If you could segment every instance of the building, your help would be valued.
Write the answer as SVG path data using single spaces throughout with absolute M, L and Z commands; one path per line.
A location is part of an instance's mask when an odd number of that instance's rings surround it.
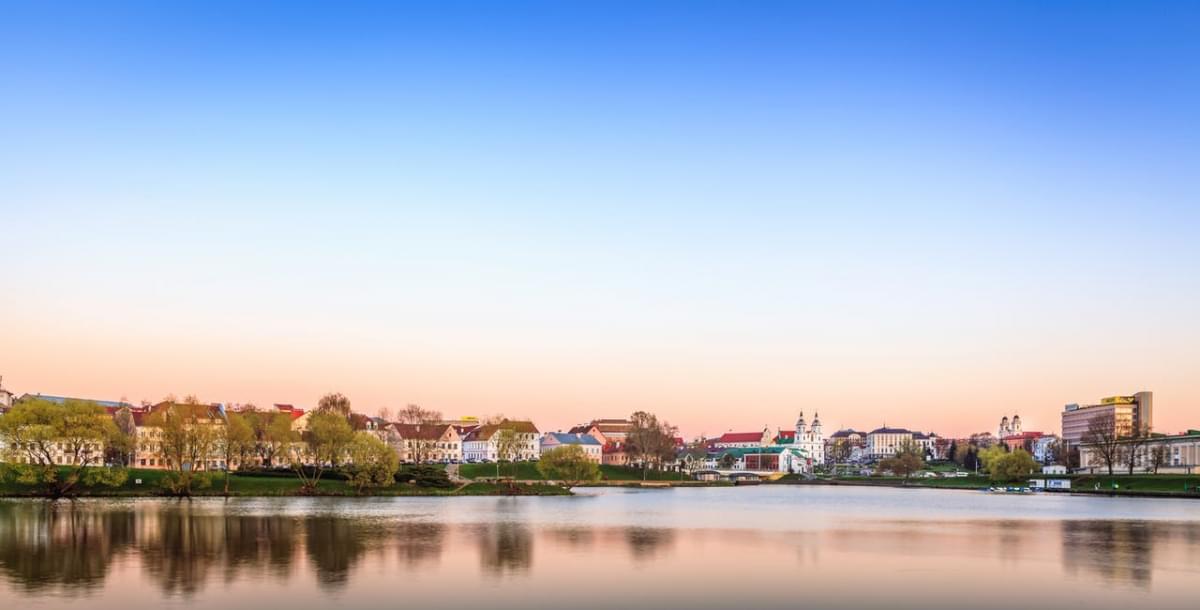
M 819 413 L 815 413 L 811 426 L 807 426 L 803 412 L 800 412 L 794 431 L 780 431 L 774 439 L 774 444 L 791 448 L 803 455 L 806 462 L 803 468 L 799 468 L 794 465 L 790 465 L 792 472 L 811 471 L 813 466 L 824 464 L 826 456 L 825 451 L 825 442 L 819 417 Z
M 542 454 L 557 448 L 569 445 L 576 445 L 581 448 L 590 461 L 598 464 L 602 463 L 603 453 L 603 444 L 594 437 L 588 434 L 568 433 L 550 432 L 542 436 L 540 450 Z
M 384 432 L 386 442 L 395 449 L 401 461 L 405 463 L 449 463 L 462 461 L 464 456 L 463 441 L 453 425 L 439 423 L 417 424 L 391 423 L 386 425 Z
M 1155 435 L 1135 447 L 1136 442 L 1122 441 L 1124 452 L 1132 448 L 1136 451 L 1134 473 L 1154 471 L 1154 456 L 1157 451 L 1162 459 L 1158 469 L 1158 473 L 1185 474 L 1200 474 L 1200 430 L 1189 430 L 1185 433 L 1174 435 Z M 1081 470 L 1093 473 L 1107 472 L 1107 466 L 1104 462 L 1095 445 L 1084 442 L 1079 445 Z M 1118 472 L 1128 472 L 1128 467 L 1123 457 L 1113 469 Z
M 825 456 L 836 463 L 857 462 L 862 461 L 865 453 L 867 433 L 851 429 L 845 429 L 834 432 L 826 441 Z
M 772 436 L 766 427 L 760 432 L 728 432 L 713 441 L 712 446 L 717 449 L 748 448 L 764 447 L 772 445 Z
M 1060 441 L 1060 436 L 1049 434 L 1038 437 L 1032 441 L 1031 453 L 1036 461 L 1045 464 L 1054 459 L 1065 459 L 1065 457 L 1056 455 L 1055 449 Z
M 1000 438 L 1001 442 L 1011 451 L 1018 449 L 1026 449 L 1033 455 L 1034 443 L 1045 435 L 1041 432 L 1035 431 L 1027 431 L 1007 436 Z
M 487 424 L 480 426 L 463 439 L 463 456 L 466 461 L 497 461 L 501 459 L 514 459 L 518 461 L 536 460 L 540 455 L 540 442 L 538 430 L 531 421 L 513 421 L 505 419 L 495 424 Z M 511 455 L 500 456 L 500 433 L 504 430 L 511 430 L 515 435 L 515 445 L 511 451 Z
M 914 431 L 902 428 L 893 428 L 884 426 L 871 431 L 867 435 L 866 454 L 869 459 L 882 459 L 896 454 L 906 445 L 914 442 Z
M 1001 421 L 998 430 L 997 437 L 1001 439 L 1008 437 L 1022 434 L 1022 425 L 1019 415 L 1014 415 L 1011 422 L 1008 417 L 1004 416 Z
M 745 447 L 718 449 L 707 454 L 704 465 L 707 470 L 722 470 L 793 473 L 798 472 L 807 472 L 811 467 L 810 458 L 792 445 L 773 445 L 762 447 Z
M 1076 404 L 1067 404 L 1062 413 L 1062 439 L 1070 447 L 1076 447 L 1085 439 L 1090 424 L 1095 418 L 1112 419 L 1115 423 L 1118 436 L 1131 436 L 1136 430 L 1153 430 L 1153 393 L 1148 391 L 1142 391 L 1130 396 L 1114 396 L 1105 398 L 1098 404 L 1083 406 Z
M 10 408 L 12 407 L 13 401 L 13 394 L 3 387 L 3 376 L 0 376 L 0 414 L 2 414 Z

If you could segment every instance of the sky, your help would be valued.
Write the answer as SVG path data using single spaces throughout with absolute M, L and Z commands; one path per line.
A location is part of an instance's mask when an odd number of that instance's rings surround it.
M 799 412 L 819 414 L 826 429 L 904 426 L 951 436 L 995 429 L 1002 415 L 1020 414 L 1027 430 L 1058 431 L 1062 405 L 1151 389 L 1159 432 L 1200 427 L 1200 7 L 1189 2 L 327 2 L 3 2 L 0 8 L 0 374 L 10 391 L 138 401 L 192 393 L 207 401 L 312 404 L 326 391 L 344 392 L 361 413 L 414 403 L 454 416 L 497 414 L 532 418 L 544 431 L 648 409 L 689 435 L 792 426 Z

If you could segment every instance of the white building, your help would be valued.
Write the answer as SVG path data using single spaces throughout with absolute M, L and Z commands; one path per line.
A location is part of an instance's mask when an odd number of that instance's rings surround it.
M 462 443 L 464 461 L 489 461 L 493 462 L 501 460 L 529 461 L 540 458 L 540 449 L 539 432 L 532 422 L 504 420 L 497 424 L 486 424 L 469 433 Z M 510 455 L 500 456 L 500 433 L 504 430 L 511 430 L 515 436 L 515 443 Z

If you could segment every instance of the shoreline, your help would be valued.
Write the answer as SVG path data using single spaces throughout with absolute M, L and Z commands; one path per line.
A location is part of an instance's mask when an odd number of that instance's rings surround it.
M 958 484 L 927 484 L 918 479 L 907 482 L 887 480 L 871 480 L 867 479 L 857 480 L 826 480 L 818 479 L 801 481 L 787 480 L 764 482 L 763 485 L 830 486 L 882 487 L 909 489 L 954 490 L 961 491 L 984 491 L 990 487 L 990 483 L 982 485 L 975 481 Z M 1046 493 L 1068 495 L 1142 498 L 1167 498 L 1200 500 L 1200 493 L 1162 490 L 1139 490 L 1075 488 L 1071 489 L 1044 489 L 1030 493 L 1035 494 Z M 940 481 L 953 481 L 946 479 L 934 479 Z

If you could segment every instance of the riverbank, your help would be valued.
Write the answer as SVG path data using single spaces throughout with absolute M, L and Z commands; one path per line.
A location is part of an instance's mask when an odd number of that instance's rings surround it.
M 1131 475 L 1098 476 L 1090 475 L 1066 476 L 1046 476 L 1032 475 L 1030 479 L 1063 479 L 1071 481 L 1071 489 L 1046 489 L 1047 493 L 1112 496 L 1117 497 L 1175 498 L 1200 499 L 1200 476 L 1166 475 Z M 977 490 L 985 489 L 997 484 L 985 476 L 972 475 L 967 477 L 941 478 L 919 478 L 905 479 L 897 477 L 848 477 L 833 479 L 805 479 L 792 475 L 765 484 L 794 485 L 853 486 Z
M 213 473 L 207 486 L 195 486 L 190 495 L 194 497 L 262 497 L 315 496 L 346 497 L 465 496 L 556 496 L 573 495 L 569 489 L 542 482 L 515 482 L 511 484 L 474 481 L 443 486 L 424 486 L 405 482 L 386 487 L 357 491 L 345 481 L 330 477 L 320 481 L 313 493 L 301 493 L 301 482 L 296 477 L 235 475 L 229 477 L 229 492 L 225 492 L 225 481 L 223 473 Z M 130 469 L 126 480 L 122 485 L 115 487 L 81 485 L 72 491 L 71 497 L 161 497 L 169 495 L 161 483 L 168 472 L 157 470 Z M 0 482 L 0 497 L 31 498 L 46 496 L 38 487 L 5 480 Z

